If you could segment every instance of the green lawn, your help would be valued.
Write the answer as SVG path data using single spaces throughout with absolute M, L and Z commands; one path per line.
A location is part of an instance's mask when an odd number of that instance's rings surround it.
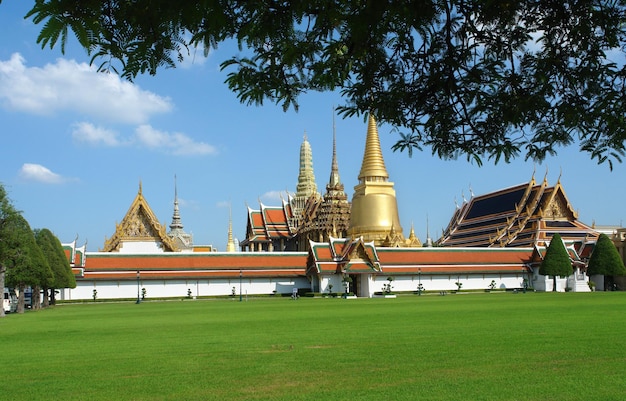
M 15 400 L 458 400 L 621 400 L 626 395 L 626 321 L 626 293 L 530 293 L 526 294 L 496 293 L 414 296 L 405 296 L 394 299 L 285 299 L 217 300 L 67 305 L 0 319 L 0 358 L 3 375 L 0 398 Z

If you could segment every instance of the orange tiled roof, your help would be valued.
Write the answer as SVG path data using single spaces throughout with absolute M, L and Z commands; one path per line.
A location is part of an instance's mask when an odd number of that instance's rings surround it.
M 416 274 L 420 272 L 434 274 L 487 273 L 512 273 L 526 271 L 532 262 L 533 248 L 389 248 L 369 246 L 363 247 L 361 252 L 357 253 L 345 250 L 353 249 L 358 241 L 342 239 L 332 239 L 326 243 L 311 242 L 309 257 L 309 274 L 313 272 L 320 274 L 332 274 L 338 272 L 377 272 L 385 274 Z
M 186 278 L 238 277 L 241 272 L 244 277 L 292 277 L 305 275 L 305 270 L 307 254 L 299 252 L 279 253 L 251 253 L 172 253 L 137 255 L 130 255 L 115 253 L 90 253 L 84 272 L 84 279 L 135 279 L 138 270 L 143 279 Z

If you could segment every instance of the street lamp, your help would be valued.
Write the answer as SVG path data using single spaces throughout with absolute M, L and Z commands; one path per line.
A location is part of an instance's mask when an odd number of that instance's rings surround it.
M 136 273 L 137 283 L 137 297 L 136 304 L 140 304 L 141 303 L 140 294 L 140 272 L 138 269 Z
M 240 276 L 239 274 L 240 281 L 239 279 L 240 283 L 240 297 L 239 301 L 242 302 L 242 271 L 240 268 Z

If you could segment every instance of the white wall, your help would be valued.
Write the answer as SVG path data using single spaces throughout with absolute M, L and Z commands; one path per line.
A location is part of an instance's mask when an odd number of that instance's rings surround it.
M 516 275 L 493 275 L 488 274 L 464 275 L 430 275 L 426 274 L 403 276 L 395 276 L 392 282 L 392 291 L 398 292 L 417 291 L 420 281 L 424 291 L 457 291 L 456 281 L 462 283 L 461 290 L 481 290 L 488 289 L 493 279 L 496 283 L 496 289 L 501 289 L 522 288 L 524 276 L 521 273 Z M 388 284 L 387 275 L 376 276 L 372 284 L 373 292 L 382 291 L 383 285 Z
M 305 276 L 291 279 L 267 278 L 244 278 L 240 282 L 239 278 L 227 279 L 195 280 L 139 280 L 139 293 L 141 297 L 141 289 L 146 288 L 146 299 L 155 298 L 186 297 L 189 289 L 192 297 L 207 296 L 218 296 L 231 295 L 234 287 L 235 295 L 239 296 L 241 290 L 242 295 L 272 294 L 275 289 L 278 293 L 291 293 L 293 288 L 304 288 L 309 289 L 310 285 Z M 137 281 L 132 280 L 120 281 L 89 281 L 77 280 L 77 287 L 73 289 L 64 289 L 60 295 L 59 299 L 68 300 L 93 300 L 93 289 L 97 290 L 97 299 L 103 299 L 136 298 L 138 291 Z

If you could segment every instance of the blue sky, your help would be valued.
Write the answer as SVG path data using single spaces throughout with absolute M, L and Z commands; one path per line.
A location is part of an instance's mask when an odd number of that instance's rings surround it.
M 223 83 L 227 73 L 219 70 L 220 62 L 238 50 L 231 46 L 222 47 L 204 59 L 201 50 L 175 69 L 162 70 L 155 76 L 139 76 L 132 84 L 114 75 L 95 72 L 85 51 L 70 41 L 64 56 L 59 48 L 42 50 L 35 40 L 41 28 L 22 18 L 31 6 L 31 1 L 3 0 L 0 9 L 0 178 L 15 206 L 20 209 L 33 228 L 49 228 L 65 243 L 77 237 L 80 245 L 88 240 L 88 251 L 98 251 L 127 212 L 141 181 L 145 197 L 161 223 L 170 226 L 173 209 L 175 174 L 177 178 L 180 211 L 185 230 L 193 234 L 195 244 L 211 244 L 224 251 L 231 205 L 234 237 L 244 240 L 248 207 L 280 204 L 280 193 L 295 192 L 298 174 L 299 150 L 305 132 L 311 144 L 318 190 L 323 193 L 330 174 L 333 124 L 332 107 L 343 102 L 337 93 L 311 93 L 300 98 L 300 111 L 283 112 L 281 107 L 269 103 L 262 106 L 243 106 Z M 521 160 L 496 165 L 486 160 L 482 168 L 465 160 L 441 161 L 426 151 L 409 155 L 390 151 L 398 136 L 386 124 L 379 128 L 385 163 L 396 190 L 399 212 L 406 235 L 413 223 L 417 236 L 424 241 L 428 219 L 431 237 L 437 238 L 448 223 L 457 203 L 470 198 L 470 189 L 477 195 L 526 182 L 535 174 L 538 181 L 546 174 L 551 185 L 560 177 L 570 201 L 583 223 L 603 225 L 622 225 L 625 213 L 626 165 L 616 164 L 612 172 L 607 165 L 598 165 L 575 147 L 558 149 L 558 155 L 538 164 Z M 363 154 L 366 126 L 363 118 L 335 119 L 340 176 L 350 198 L 353 194 Z

